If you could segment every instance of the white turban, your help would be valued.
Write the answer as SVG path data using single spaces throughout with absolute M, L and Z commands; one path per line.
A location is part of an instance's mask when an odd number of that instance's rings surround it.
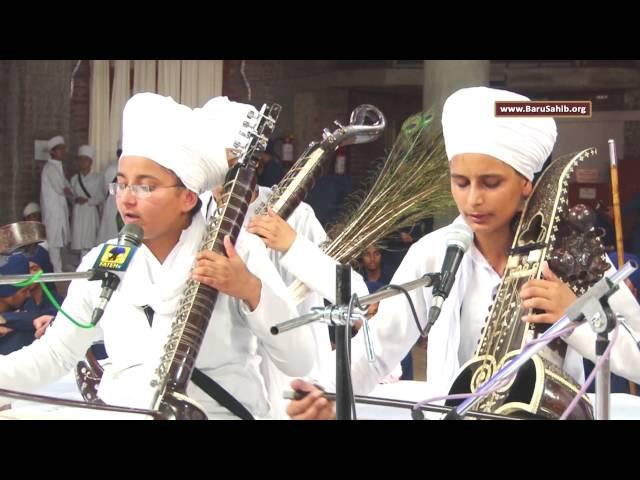
M 36 213 L 41 212 L 40 206 L 37 203 L 33 202 L 29 202 L 25 207 L 23 211 L 23 217 L 26 217 L 32 214 Z
M 534 174 L 540 171 L 552 151 L 557 135 L 556 122 L 550 117 L 495 117 L 495 101 L 529 101 L 529 98 L 512 92 L 484 87 L 474 87 L 459 90 L 451 95 L 446 101 L 443 108 L 442 121 L 443 132 L 448 159 L 451 160 L 455 155 L 465 153 L 477 153 L 490 155 L 508 164 L 528 179 L 533 180 Z
M 246 132 L 247 128 L 243 126 L 246 121 L 251 127 L 258 123 L 258 111 L 253 105 L 230 101 L 227 96 L 220 96 L 210 100 L 201 108 L 193 110 L 202 117 L 204 122 L 210 130 L 211 137 L 226 148 L 234 148 L 234 143 L 238 142 L 242 148 L 248 143 L 249 138 L 241 134 L 241 131 Z M 248 117 L 251 111 L 253 114 L 251 118 Z
M 61 136 L 55 136 L 48 141 L 48 150 L 50 151 L 54 148 L 59 145 L 64 145 L 65 143 L 64 138 Z
M 187 188 L 199 194 L 217 185 L 221 184 L 228 169 L 225 149 L 217 142 L 210 140 L 212 132 L 208 131 L 202 120 L 191 108 L 177 103 L 170 97 L 166 97 L 151 93 L 140 93 L 133 96 L 126 104 L 123 113 L 123 125 L 122 156 L 141 156 L 150 159 L 174 172 Z
M 95 161 L 95 150 L 96 149 L 91 146 L 87 145 L 82 145 L 78 150 L 78 156 L 85 156 L 90 158 Z

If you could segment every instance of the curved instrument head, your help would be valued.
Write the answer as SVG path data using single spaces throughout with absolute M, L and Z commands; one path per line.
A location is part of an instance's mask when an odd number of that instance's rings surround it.
M 325 131 L 324 138 L 334 137 L 339 145 L 348 145 L 368 143 L 374 141 L 380 137 L 386 126 L 386 120 L 384 115 L 377 107 L 367 104 L 363 104 L 355 108 L 352 112 L 350 118 L 350 124 L 346 126 L 342 126 L 337 122 L 333 122 L 341 128 L 330 134 Z

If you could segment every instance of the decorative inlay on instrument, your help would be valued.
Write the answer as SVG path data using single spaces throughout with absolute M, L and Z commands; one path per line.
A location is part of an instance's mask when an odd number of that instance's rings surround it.
M 552 162 L 538 180 L 521 216 L 503 277 L 481 335 L 475 356 L 465 364 L 452 386 L 450 394 L 473 392 L 494 374 L 510 359 L 519 353 L 526 342 L 536 337 L 543 329 L 524 322 L 520 318 L 531 311 L 522 307 L 519 292 L 526 281 L 542 278 L 543 262 L 548 261 L 551 269 L 579 295 L 601 278 L 608 268 L 600 238 L 602 233 L 593 227 L 593 213 L 581 204 L 568 210 L 567 201 L 568 180 L 572 171 L 580 162 L 596 153 L 596 149 L 587 149 L 578 153 L 561 157 Z M 579 390 L 579 385 L 561 369 L 567 345 L 558 339 L 527 363 L 510 383 L 478 403 L 478 410 L 508 415 L 513 412 L 526 413 L 539 417 L 554 419 L 559 417 Z M 592 407 L 585 395 L 581 400 L 570 418 L 579 419 L 593 419 Z M 450 401 L 448 405 L 455 405 L 460 401 Z

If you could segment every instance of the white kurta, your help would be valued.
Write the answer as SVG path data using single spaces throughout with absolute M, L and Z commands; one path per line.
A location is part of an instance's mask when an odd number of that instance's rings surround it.
M 103 176 L 97 173 L 90 173 L 86 176 L 82 175 L 82 182 L 85 188 L 90 195 L 89 199 L 80 185 L 79 176 L 82 173 L 78 173 L 71 178 L 71 185 L 74 196 L 77 197 L 87 198 L 87 202 L 83 204 L 76 203 L 73 207 L 71 233 L 72 231 L 71 248 L 75 250 L 80 250 L 92 248 L 98 244 L 96 237 L 99 225 L 99 206 L 104 202 Z
M 60 248 L 66 246 L 70 239 L 69 212 L 68 206 L 64 191 L 65 188 L 71 188 L 64 174 L 62 162 L 50 158 L 43 168 L 41 178 L 41 192 L 40 203 L 42 210 L 43 222 L 46 228 L 47 240 L 50 246 L 56 248 Z
M 113 182 L 117 172 L 117 163 L 112 163 L 106 167 L 102 178 L 103 192 L 105 200 L 104 203 L 97 236 L 97 243 L 102 243 L 117 236 L 119 232 L 116 219 L 118 212 L 115 197 L 109 194 L 108 185 Z
M 441 314 L 430 332 L 427 352 L 426 395 L 435 396 L 447 394 L 463 363 L 471 359 L 480 335 L 480 328 L 486 317 L 492 301 L 492 294 L 498 282 L 497 275 L 487 269 L 488 265 L 481 253 L 472 245 L 469 252 L 462 260 L 451 293 L 443 305 Z M 352 341 L 352 378 L 355 393 L 366 394 L 372 391 L 380 379 L 389 373 L 414 345 L 419 335 L 408 303 L 402 294 L 382 301 L 371 323 L 376 358 L 373 364 L 368 363 L 361 332 Z M 393 277 L 393 284 L 400 284 L 417 279 L 427 273 L 440 271 L 446 248 L 446 236 L 450 227 L 444 227 L 422 238 L 411 247 Z M 621 328 L 618 341 L 613 349 L 610 368 L 616 373 L 636 381 L 640 380 L 640 353 L 628 333 Z M 611 297 L 611 306 L 616 312 L 624 314 L 633 330 L 640 331 L 640 308 L 626 286 L 622 286 L 620 291 Z M 590 359 L 594 359 L 594 335 L 586 324 L 579 327 L 567 340 L 568 345 Z M 432 301 L 431 289 L 421 288 L 409 292 L 423 329 Z M 564 369 L 573 376 L 584 377 L 580 355 L 567 348 Z M 309 270 L 315 268 L 307 261 Z M 464 221 L 459 217 L 456 222 Z
M 98 395 L 107 403 L 136 407 L 148 408 L 153 394 L 150 381 L 156 368 L 196 253 L 201 243 L 205 228 L 202 218 L 196 214 L 189 229 L 184 230 L 179 241 L 162 265 L 144 245 L 138 250 L 111 299 L 97 329 L 80 329 L 60 315 L 42 338 L 19 351 L 0 359 L 0 387 L 28 391 L 53 382 L 75 367 L 77 361 L 83 358 L 87 348 L 96 339 L 103 337 L 111 364 L 105 371 Z M 195 365 L 230 392 L 258 418 L 269 417 L 270 409 L 265 384 L 259 371 L 258 340 L 263 344 L 271 359 L 290 375 L 307 375 L 312 365 L 312 335 L 309 329 L 303 328 L 277 336 L 268 333 L 272 318 L 290 318 L 296 310 L 288 299 L 286 289 L 266 254 L 266 248 L 257 237 L 247 234 L 237 242 L 237 249 L 248 267 L 262 282 L 260 303 L 252 313 L 244 303 L 223 294 L 219 296 L 197 360 Z M 77 319 L 86 323 L 90 318 L 100 292 L 100 283 L 83 281 L 71 282 L 63 309 Z M 230 418 L 229 413 L 191 383 L 187 394 L 204 406 L 210 418 Z M 100 248 L 95 248 L 85 256 L 78 270 L 85 270 L 93 265 Z M 149 305 L 156 311 L 152 328 L 142 310 L 143 305 Z

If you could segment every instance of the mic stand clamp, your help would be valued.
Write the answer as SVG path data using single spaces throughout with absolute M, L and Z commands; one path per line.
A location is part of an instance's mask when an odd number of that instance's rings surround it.
M 597 364 L 609 345 L 609 333 L 614 330 L 618 322 L 616 315 L 609 305 L 609 297 L 619 289 L 619 285 L 612 283 L 606 276 L 594 286 L 595 291 L 593 295 L 580 297 L 567 311 L 567 316 L 574 321 L 587 320 L 590 326 L 596 335 L 595 345 L 596 359 Z M 603 362 L 596 375 L 595 394 L 595 420 L 610 420 L 610 389 L 611 375 L 608 357 Z
M 348 377 L 350 370 L 350 328 L 354 321 L 361 320 L 367 358 L 370 363 L 375 362 L 375 353 L 366 312 L 364 306 L 376 303 L 384 299 L 421 287 L 434 287 L 439 285 L 441 280 L 440 272 L 426 274 L 418 279 L 398 286 L 384 289 L 368 295 L 353 299 L 351 298 L 350 267 L 338 264 L 336 268 L 336 305 L 331 305 L 324 307 L 313 307 L 310 313 L 301 316 L 272 326 L 270 330 L 271 334 L 277 335 L 313 322 L 320 321 L 336 327 L 336 413 L 337 419 L 351 419 L 353 393 L 349 389 L 351 383 Z M 353 308 L 349 311 L 350 303 Z

